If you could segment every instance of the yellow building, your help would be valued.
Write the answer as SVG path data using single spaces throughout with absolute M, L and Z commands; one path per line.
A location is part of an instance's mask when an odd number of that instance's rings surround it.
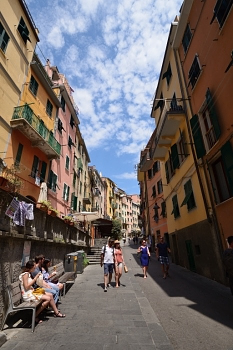
M 114 213 L 116 208 L 115 195 L 115 190 L 116 186 L 114 182 L 110 179 L 106 177 L 102 177 L 102 179 L 106 186 L 105 199 L 105 206 L 106 218 L 110 220 L 115 219 L 115 217 Z
M 141 161 L 140 172 L 146 165 L 160 160 L 163 194 L 167 210 L 167 222 L 169 242 L 171 248 L 173 261 L 178 264 L 213 279 L 220 280 L 221 268 L 215 263 L 219 258 L 219 249 L 216 243 L 216 236 L 215 225 L 210 219 L 209 211 L 210 202 L 207 188 L 201 177 L 201 170 L 197 161 L 189 120 L 192 116 L 192 111 L 188 96 L 186 92 L 182 69 L 173 46 L 178 26 L 178 18 L 176 18 L 171 26 L 161 70 L 154 98 L 151 117 L 155 118 L 156 130 L 149 150 Z M 181 18 L 185 17 L 187 7 L 182 7 Z M 191 2 L 185 2 L 185 6 L 189 6 Z
M 5 157 L 11 132 L 10 122 L 14 109 L 19 103 L 22 88 L 27 79 L 29 66 L 32 59 L 33 53 L 37 42 L 39 42 L 38 31 L 33 20 L 24 0 L 1 0 L 0 5 L 0 153 L 1 151 L 0 158 L 4 159 Z

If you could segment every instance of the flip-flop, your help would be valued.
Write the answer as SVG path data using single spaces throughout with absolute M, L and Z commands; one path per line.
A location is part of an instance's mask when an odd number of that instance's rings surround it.
M 43 321 L 40 319 L 36 320 L 35 319 L 36 324 L 41 324 Z

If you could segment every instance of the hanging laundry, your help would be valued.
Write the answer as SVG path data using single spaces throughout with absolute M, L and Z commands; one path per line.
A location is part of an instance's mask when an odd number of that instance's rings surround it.
M 35 184 L 38 186 L 40 186 L 40 177 L 36 176 L 35 180 Z
M 13 198 L 13 199 L 7 209 L 5 213 L 5 215 L 6 215 L 11 218 L 13 219 L 16 211 L 18 210 L 20 204 L 19 204 L 20 202 L 16 199 L 18 198 Z
M 20 226 L 25 226 L 25 222 L 26 212 L 24 207 L 23 206 L 22 202 L 19 202 L 19 206 L 14 215 L 13 220 L 14 224 Z
M 34 218 L 34 214 L 33 209 L 34 208 L 33 204 L 24 202 L 22 202 L 22 204 L 25 210 L 25 215 L 26 219 L 31 220 L 35 219 Z

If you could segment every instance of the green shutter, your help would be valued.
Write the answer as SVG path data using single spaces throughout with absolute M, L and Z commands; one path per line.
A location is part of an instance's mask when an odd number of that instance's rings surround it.
M 15 162 L 15 164 L 16 166 L 20 164 L 22 153 L 23 149 L 23 145 L 20 143 L 19 143 L 16 157 Z
M 52 187 L 51 187 L 54 192 L 56 192 L 57 180 L 57 176 L 54 172 L 52 178 Z
M 180 216 L 178 203 L 177 196 L 178 195 L 176 195 L 172 197 L 173 206 L 173 210 L 171 214 L 174 214 L 174 218 L 178 218 L 176 217 Z
M 174 144 L 171 148 L 171 155 L 173 167 L 173 169 L 175 169 L 179 168 L 180 163 L 179 162 L 179 158 L 178 153 L 177 144 Z
M 31 177 L 35 178 L 38 170 L 39 158 L 36 156 L 34 156 L 34 157 L 31 173 Z
M 47 162 L 46 164 L 43 160 L 42 163 L 40 176 L 40 179 L 42 182 L 45 181 L 46 172 L 47 166 Z
M 52 170 L 49 171 L 48 182 L 48 188 L 50 188 L 51 190 L 52 186 L 53 172 Z
M 63 199 L 65 199 L 66 191 L 67 186 L 68 185 L 64 184 L 63 193 Z
M 200 127 L 198 117 L 199 116 L 195 114 L 190 120 L 191 127 L 192 129 L 192 133 L 194 141 L 197 157 L 198 159 L 202 157 L 206 154 L 206 152 L 203 139 L 202 137 L 202 133 Z
M 219 127 L 218 117 L 215 109 L 214 104 L 209 88 L 208 87 L 206 94 L 206 98 L 207 106 L 209 113 L 211 121 L 212 124 L 215 132 L 216 139 L 220 139 L 219 138 L 221 134 L 220 125 Z
M 193 192 L 191 182 L 191 180 L 189 180 L 184 184 L 185 196 L 185 197 L 182 203 L 181 204 L 181 208 L 182 206 L 187 204 Z
M 73 210 L 76 211 L 77 211 L 77 200 L 78 200 L 77 196 L 74 196 Z
M 232 147 L 230 141 L 228 141 L 222 146 L 221 151 L 223 162 L 229 184 L 231 196 L 233 196 L 233 154 Z
M 73 206 L 74 208 L 74 199 L 75 195 L 74 191 L 71 195 L 71 208 L 74 209 Z
M 67 201 L 69 201 L 69 196 L 70 188 L 71 187 L 67 186 Z

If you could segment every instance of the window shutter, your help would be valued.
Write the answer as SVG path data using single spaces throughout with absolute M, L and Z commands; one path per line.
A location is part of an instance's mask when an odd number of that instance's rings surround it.
M 20 142 L 19 144 L 16 157 L 15 162 L 15 164 L 16 166 L 20 164 L 22 154 L 23 148 L 23 146 Z
M 36 156 L 34 156 L 34 157 L 31 173 L 31 177 L 35 178 L 38 170 L 39 160 L 40 159 Z
M 69 196 L 70 188 L 71 187 L 67 186 L 67 196 L 66 200 L 69 201 Z
M 165 169 L 167 182 L 168 184 L 170 180 L 169 173 L 168 161 L 166 161 L 165 164 Z
M 67 186 L 68 185 L 64 184 L 63 193 L 63 199 L 66 199 L 66 192 Z
M 177 147 L 177 144 L 174 144 L 171 148 L 171 157 L 172 159 L 173 169 L 175 169 L 179 168 L 180 162 L 179 164 L 179 159 Z
M 228 141 L 222 146 L 221 151 L 223 162 L 227 177 L 229 183 L 229 187 L 231 195 L 232 197 L 233 195 L 233 154 L 232 147 L 230 141 Z
M 184 185 L 185 195 L 185 197 L 182 203 L 181 204 L 181 208 L 182 206 L 187 204 L 193 192 L 191 182 L 191 180 L 187 181 Z
M 219 127 L 218 117 L 215 109 L 214 104 L 209 88 L 208 87 L 206 94 L 206 98 L 207 106 L 209 113 L 210 117 L 215 133 L 216 139 L 220 139 L 219 138 L 221 134 L 220 125 Z
M 74 196 L 73 210 L 77 211 L 77 198 L 78 200 L 77 196 Z
M 74 209 L 74 197 L 75 193 L 73 192 L 71 195 L 71 208 Z
M 54 192 L 56 192 L 57 182 L 57 175 L 53 173 L 52 180 L 52 187 L 51 187 Z
M 198 159 L 202 157 L 206 154 L 206 152 L 203 140 L 199 122 L 197 113 L 190 119 L 190 121 L 191 127 L 196 151 L 197 157 Z
M 45 181 L 46 170 L 47 168 L 47 162 L 46 164 L 43 160 L 42 163 L 40 176 L 40 179 L 42 182 Z

